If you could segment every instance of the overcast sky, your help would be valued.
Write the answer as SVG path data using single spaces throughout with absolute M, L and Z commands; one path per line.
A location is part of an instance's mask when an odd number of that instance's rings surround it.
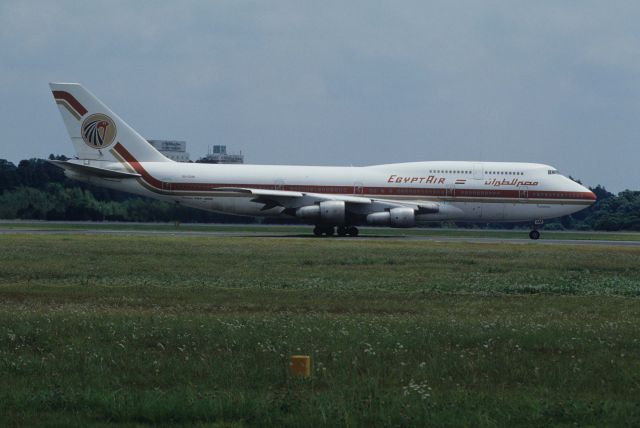
M 482 160 L 540 162 L 550 164 L 590 185 L 603 184 L 610 190 L 640 189 L 640 1 L 388 1 L 169 1 L 3 1 L 0 9 L 0 156 L 15 162 L 23 158 L 47 156 L 51 153 L 73 155 L 72 147 L 47 84 L 51 81 L 80 81 L 146 138 L 187 140 L 192 159 L 205 154 L 209 145 L 225 143 L 230 151 L 243 151 L 247 163 L 357 165 L 424 160 Z

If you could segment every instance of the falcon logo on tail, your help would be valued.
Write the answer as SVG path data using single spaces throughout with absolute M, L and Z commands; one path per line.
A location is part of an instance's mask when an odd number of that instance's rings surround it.
M 81 129 L 81 134 L 84 141 L 88 146 L 97 149 L 108 147 L 115 140 L 116 130 L 115 124 L 111 118 L 103 114 L 92 114 L 83 121 Z

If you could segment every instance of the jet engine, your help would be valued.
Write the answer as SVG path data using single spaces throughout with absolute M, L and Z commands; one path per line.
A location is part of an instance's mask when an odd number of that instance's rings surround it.
M 378 212 L 367 215 L 367 222 L 371 224 L 401 228 L 407 228 L 415 226 L 415 211 L 411 208 L 394 208 L 385 212 Z
M 302 219 L 314 222 L 318 222 L 334 225 L 341 225 L 345 223 L 345 201 L 324 201 L 316 205 L 307 206 L 296 209 L 296 216 Z

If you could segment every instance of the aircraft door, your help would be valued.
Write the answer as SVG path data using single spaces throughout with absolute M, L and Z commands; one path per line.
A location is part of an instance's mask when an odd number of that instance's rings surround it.
M 280 179 L 276 179 L 274 183 L 274 189 L 277 190 L 284 190 L 284 180 Z
M 473 166 L 473 179 L 478 180 L 480 180 L 484 178 L 484 167 L 482 163 L 474 163 Z
M 528 199 L 528 188 L 526 187 L 520 187 L 518 191 L 518 197 L 521 202 L 526 202 Z
M 454 184 L 450 184 L 446 186 L 446 196 L 452 198 L 456 197 L 455 196 L 455 186 Z
M 363 187 L 364 189 L 363 183 L 357 182 L 355 182 L 353 188 L 353 192 L 355 195 L 359 195 L 363 194 Z

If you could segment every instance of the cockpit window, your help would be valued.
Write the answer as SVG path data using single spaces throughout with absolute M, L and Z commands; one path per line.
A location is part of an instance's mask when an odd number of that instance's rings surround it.
M 552 169 L 553 170 L 548 170 L 548 174 L 551 175 L 560 173 L 556 170 Z

